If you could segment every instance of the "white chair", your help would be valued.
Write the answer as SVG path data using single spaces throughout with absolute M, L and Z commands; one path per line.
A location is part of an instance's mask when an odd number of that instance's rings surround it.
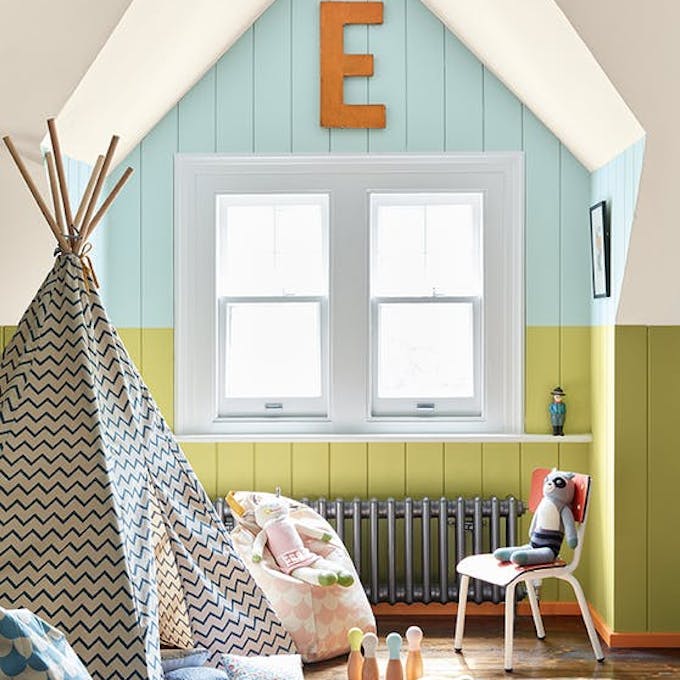
M 533 581 L 551 577 L 567 581 L 574 590 L 597 662 L 602 662 L 604 658 L 602 650 L 581 585 L 573 574 L 579 563 L 583 546 L 588 510 L 591 480 L 587 475 L 577 474 L 574 479 L 576 488 L 572 509 L 575 520 L 578 524 L 578 543 L 570 563 L 558 559 L 553 563 L 520 567 L 512 563 L 501 563 L 491 554 L 473 555 L 463 559 L 456 567 L 461 576 L 454 645 L 456 652 L 461 652 L 464 631 L 466 607 L 470 578 L 475 578 L 505 588 L 505 626 L 504 667 L 507 672 L 512 672 L 515 590 L 518 583 L 526 583 L 527 591 L 537 637 L 544 640 L 545 632 Z M 543 482 L 550 469 L 537 469 L 533 471 L 529 508 L 533 513 L 542 497 Z

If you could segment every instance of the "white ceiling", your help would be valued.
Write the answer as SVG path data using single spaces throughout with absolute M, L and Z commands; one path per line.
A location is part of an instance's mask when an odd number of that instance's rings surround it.
M 680 87 L 680 41 L 677 36 L 680 23 L 680 2 L 676 0 L 596 0 L 559 0 L 560 6 L 577 29 L 613 82 L 633 109 L 646 130 L 645 160 L 617 316 L 617 323 L 632 325 L 680 325 L 680 292 L 678 288 L 678 254 L 680 250 L 678 191 L 680 184 Z
M 519 97 L 590 171 L 599 168 L 645 134 L 643 129 L 579 35 L 553 0 L 422 0 L 506 86 Z M 593 2 L 581 2 L 585 9 Z
M 47 195 L 44 175 L 40 161 L 40 142 L 46 131 L 46 118 L 57 115 L 99 52 L 129 4 L 130 0 L 0 0 L 0 136 L 10 134 L 14 139 L 43 195 Z M 4 146 L 0 144 L 0 286 L 0 324 L 16 324 L 51 265 L 54 238 L 15 168 Z
M 73 157 L 90 162 L 107 146 L 111 134 L 118 134 L 121 139 L 117 154 L 118 161 L 127 154 L 255 21 L 274 0 L 133 0 L 132 4 L 61 112 L 57 120 L 64 145 Z
M 39 157 L 39 144 L 46 132 L 45 119 L 57 115 L 89 68 L 132 0 L 111 0 L 93 2 L 89 0 L 0 0 L 0 134 L 10 134 L 21 151 L 36 159 Z

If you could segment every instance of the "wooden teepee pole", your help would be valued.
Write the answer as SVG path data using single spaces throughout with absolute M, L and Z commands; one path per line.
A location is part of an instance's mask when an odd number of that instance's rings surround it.
M 45 155 L 45 159 L 47 167 L 50 190 L 52 197 L 55 215 L 57 224 L 61 233 L 64 234 L 66 231 L 60 200 L 59 189 L 57 185 L 57 172 L 55 168 L 54 158 L 52 152 L 48 151 Z
M 60 230 L 28 171 L 23 161 L 19 155 L 10 137 L 6 136 L 3 140 L 27 186 L 59 244 L 62 252 L 67 253 L 71 251 L 70 247 Z
M 62 155 L 56 127 L 55 120 L 52 118 L 47 120 L 48 129 L 55 161 L 63 205 L 66 223 L 71 241 L 73 241 L 75 234 L 73 227 L 73 219 L 71 209 L 67 184 L 64 171 Z
M 82 221 L 84 214 L 93 192 L 95 183 L 99 175 L 104 161 L 104 156 L 99 154 L 92 171 L 87 186 L 83 195 L 74 220 L 74 227 L 77 232 L 80 232 Z
M 109 208 L 131 176 L 134 172 L 134 168 L 128 167 L 118 181 L 102 204 L 100 208 L 89 223 L 83 226 L 82 234 L 82 244 L 84 245 L 90 237 L 98 224 L 104 216 Z
M 119 137 L 114 135 L 112 138 L 99 174 L 91 197 L 90 198 L 83 222 L 84 228 L 86 228 L 90 221 L 94 212 L 95 207 L 101 193 L 105 179 L 109 169 L 119 141 Z M 81 234 L 77 237 L 75 252 L 79 253 L 84 242 L 83 233 L 84 229 L 81 229 Z

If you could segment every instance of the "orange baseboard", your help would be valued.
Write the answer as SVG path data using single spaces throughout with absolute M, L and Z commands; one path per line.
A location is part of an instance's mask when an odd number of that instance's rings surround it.
M 599 635 L 610 648 L 680 648 L 680 632 L 661 633 L 651 632 L 621 632 L 612 630 L 611 628 L 594 607 L 590 604 L 590 609 L 594 624 Z
M 596 630 L 607 646 L 611 648 L 680 648 L 680 633 L 626 632 L 613 631 L 595 608 L 590 604 L 590 610 Z M 410 605 L 399 603 L 393 605 L 382 603 L 372 606 L 376 617 L 387 616 L 434 617 L 439 616 L 454 617 L 457 612 L 457 603 L 415 603 Z M 580 616 L 580 610 L 576 602 L 544 601 L 540 604 L 542 615 L 547 616 Z M 489 603 L 478 604 L 469 602 L 467 606 L 467 614 L 471 616 L 502 616 L 505 605 Z M 519 602 L 517 610 L 518 616 L 531 616 L 529 602 Z

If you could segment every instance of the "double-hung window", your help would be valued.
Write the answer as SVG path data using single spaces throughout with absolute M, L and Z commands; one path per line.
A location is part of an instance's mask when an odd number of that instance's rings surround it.
M 372 416 L 481 416 L 483 271 L 482 252 L 483 197 L 480 193 L 422 193 L 372 193 L 370 198 L 371 246 L 371 278 L 372 392 Z
M 217 384 L 218 414 L 222 416 L 326 416 L 328 397 L 328 196 L 309 194 L 228 194 L 217 197 L 217 284 L 218 318 L 217 348 L 218 368 Z
M 408 437 L 521 432 L 523 396 L 523 197 L 521 153 L 494 154 L 290 156 L 179 155 L 176 160 L 175 291 L 175 327 L 176 427 L 179 434 L 256 438 Z

